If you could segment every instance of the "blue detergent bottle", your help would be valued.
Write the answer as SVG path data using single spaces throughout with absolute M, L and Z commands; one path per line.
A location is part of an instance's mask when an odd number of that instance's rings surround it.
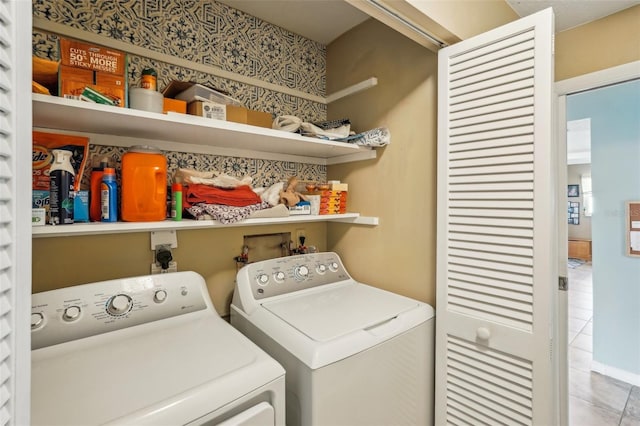
M 101 188 L 101 222 L 116 222 L 118 218 L 117 211 L 117 186 L 115 172 L 115 168 L 104 167 Z

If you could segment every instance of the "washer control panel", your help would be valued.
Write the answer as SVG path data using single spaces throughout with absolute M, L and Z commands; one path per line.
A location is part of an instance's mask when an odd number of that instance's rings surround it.
M 319 286 L 350 279 L 338 255 L 332 252 L 299 255 L 266 260 L 249 264 L 244 267 L 243 274 L 239 275 L 239 279 L 247 280 L 247 283 L 238 282 L 238 285 L 247 285 L 251 287 L 252 295 L 256 300 Z
M 206 309 L 209 298 L 204 279 L 196 272 L 178 272 L 174 273 L 135 277 L 80 285 L 34 294 L 32 296 L 31 328 L 32 332 L 32 349 L 36 349 L 133 326 L 151 322 Z

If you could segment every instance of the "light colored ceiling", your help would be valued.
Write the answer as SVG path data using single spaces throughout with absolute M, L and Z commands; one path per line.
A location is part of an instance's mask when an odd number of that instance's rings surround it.
M 217 0 L 265 21 L 326 45 L 350 29 L 367 19 L 367 15 L 353 7 L 343 0 Z M 632 6 L 640 4 L 640 0 L 505 0 L 521 18 L 549 7 L 554 8 L 556 32 L 558 32 L 596 20 Z
M 559 32 L 582 25 L 589 22 L 599 19 L 630 7 L 640 4 L 639 0 L 555 0 L 551 1 L 545 0 L 506 0 L 513 10 L 521 17 L 527 16 L 538 11 L 551 7 L 553 8 L 555 17 L 555 31 Z

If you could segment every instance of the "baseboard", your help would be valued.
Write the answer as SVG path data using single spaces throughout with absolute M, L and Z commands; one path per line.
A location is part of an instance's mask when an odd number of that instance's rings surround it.
M 615 367 L 609 366 L 592 360 L 591 365 L 591 370 L 599 373 L 625 382 L 636 386 L 640 386 L 640 374 L 635 374 Z

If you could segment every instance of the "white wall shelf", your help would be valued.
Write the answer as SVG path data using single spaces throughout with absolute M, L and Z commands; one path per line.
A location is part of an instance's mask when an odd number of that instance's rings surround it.
M 95 222 L 53 226 L 49 225 L 32 227 L 32 234 L 34 238 L 58 237 L 124 233 L 145 232 L 167 230 L 181 230 L 215 228 L 222 228 L 265 225 L 316 222 L 331 221 L 374 226 L 378 224 L 378 217 L 362 217 L 357 213 L 345 213 L 347 214 L 323 215 L 297 215 L 280 218 L 266 218 L 248 219 L 230 224 L 222 224 L 214 220 L 189 220 L 175 221 L 171 220 L 152 222 L 117 222 L 109 223 Z
M 33 126 L 39 128 L 156 140 L 193 145 L 202 145 L 250 152 L 259 158 L 261 153 L 271 156 L 275 154 L 298 157 L 301 163 L 310 158 L 316 160 L 321 159 L 323 164 L 335 164 L 376 158 L 376 151 L 370 148 L 347 143 L 300 136 L 300 135 L 283 131 L 177 113 L 162 114 L 132 109 L 116 107 L 38 94 L 33 94 Z M 176 145 L 176 150 L 181 149 Z

